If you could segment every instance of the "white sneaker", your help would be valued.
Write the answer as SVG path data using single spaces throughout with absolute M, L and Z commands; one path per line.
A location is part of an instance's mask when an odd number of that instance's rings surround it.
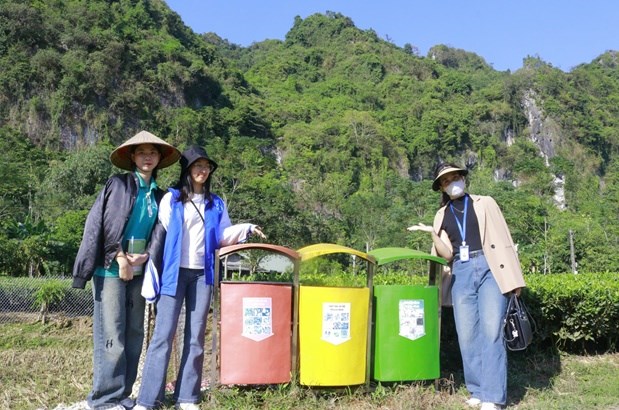
M 191 403 L 177 403 L 175 407 L 178 410 L 200 410 L 200 408 L 197 404 Z
M 150 410 L 149 408 L 142 405 L 136 404 L 133 408 L 132 410 Z
M 470 407 L 479 407 L 481 404 L 481 400 L 477 398 L 473 397 L 471 397 L 465 401 L 466 402 L 464 403 Z
M 499 410 L 502 408 L 494 403 L 488 402 L 487 402 L 483 402 L 481 405 L 481 410 Z

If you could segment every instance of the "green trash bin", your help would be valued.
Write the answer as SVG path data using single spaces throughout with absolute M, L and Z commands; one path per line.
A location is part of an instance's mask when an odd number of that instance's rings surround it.
M 432 284 L 427 286 L 415 285 L 374 285 L 373 317 L 374 321 L 372 351 L 372 379 L 387 382 L 438 379 L 440 375 L 440 307 L 438 286 Z M 379 248 L 368 253 L 376 258 L 378 266 L 398 260 L 409 259 L 421 259 L 430 260 L 433 271 L 436 263 L 447 264 L 444 259 L 422 252 L 404 248 Z

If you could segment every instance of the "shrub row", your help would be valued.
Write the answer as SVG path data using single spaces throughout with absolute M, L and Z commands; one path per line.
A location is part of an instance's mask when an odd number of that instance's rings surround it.
M 587 273 L 585 274 L 526 274 L 527 286 L 522 295 L 536 324 L 534 347 L 541 348 L 551 347 L 570 352 L 605 351 L 616 351 L 619 335 L 619 273 Z M 55 300 L 50 307 L 50 312 L 64 312 L 71 315 L 79 314 L 88 315 L 92 314 L 92 296 L 90 291 L 72 289 L 70 279 L 40 279 L 0 277 L 0 312 L 31 312 L 37 309 L 37 296 L 41 298 L 41 289 L 46 282 L 53 280 L 63 284 L 66 288 L 62 300 Z M 365 286 L 366 276 L 364 270 L 353 274 L 341 271 L 327 273 L 305 272 L 301 279 L 302 284 L 321 286 Z M 379 269 L 374 277 L 374 284 L 398 284 L 427 285 L 427 275 L 419 274 L 410 274 L 402 270 Z M 291 280 L 290 275 L 257 275 L 245 279 L 270 281 L 277 280 Z
M 619 337 L 619 273 L 601 273 L 571 274 L 526 274 L 527 287 L 523 293 L 523 297 L 537 325 L 535 340 L 540 346 L 554 346 L 561 350 L 572 352 L 601 351 L 615 351 Z

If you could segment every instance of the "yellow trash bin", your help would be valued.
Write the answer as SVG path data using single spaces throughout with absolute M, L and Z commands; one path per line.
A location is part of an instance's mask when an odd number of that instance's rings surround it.
M 369 381 L 369 369 L 368 364 L 370 344 L 371 280 L 373 268 L 373 257 L 346 247 L 332 244 L 317 244 L 298 250 L 302 261 L 321 255 L 332 253 L 349 253 L 360 256 L 368 261 L 368 287 L 358 288 L 306 286 L 299 286 L 299 384 L 310 386 L 342 386 L 363 384 Z

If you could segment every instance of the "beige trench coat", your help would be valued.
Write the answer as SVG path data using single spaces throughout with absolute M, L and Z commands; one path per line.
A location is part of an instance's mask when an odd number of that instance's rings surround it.
M 512 239 L 509 229 L 498 205 L 492 197 L 487 196 L 469 195 L 473 201 L 473 208 L 478 220 L 481 240 L 484 253 L 492 273 L 502 293 L 507 293 L 517 288 L 526 286 L 515 246 Z M 450 241 L 446 232 L 440 230 L 446 206 L 438 210 L 434 219 L 433 227 L 443 241 L 451 250 L 451 255 L 440 255 L 450 261 L 449 267 L 444 268 L 442 286 L 442 305 L 451 306 L 451 262 L 453 257 L 453 252 Z M 436 250 L 433 245 L 432 253 L 437 254 Z

